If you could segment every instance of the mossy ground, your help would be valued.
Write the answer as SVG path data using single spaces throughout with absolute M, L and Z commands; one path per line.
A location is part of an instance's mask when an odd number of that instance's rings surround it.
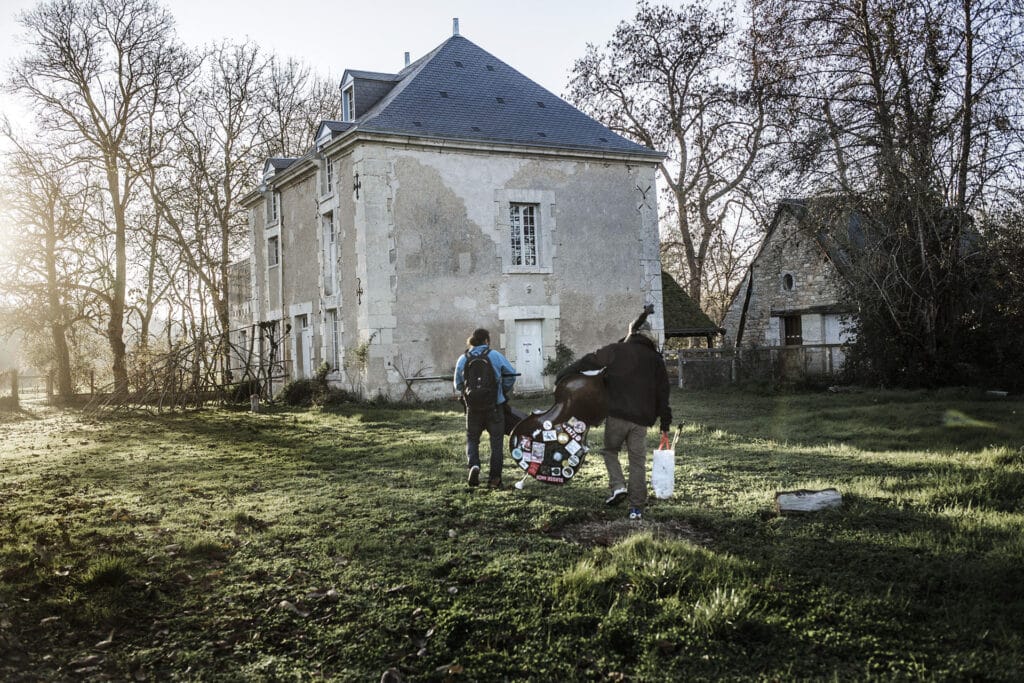
M 401 407 L 348 405 L 334 410 L 273 410 L 256 415 L 217 409 L 163 416 L 97 418 L 28 404 L 18 413 L 0 413 L 0 680 L 377 680 L 391 666 L 409 680 L 657 681 L 672 680 L 1021 680 L 1024 668 L 1024 402 L 958 391 L 761 394 L 730 392 L 672 394 L 680 424 L 675 496 L 652 503 L 641 525 L 624 520 L 625 510 L 604 508 L 606 474 L 596 451 L 573 484 L 493 491 L 466 488 L 461 415 L 448 404 Z M 778 516 L 772 506 L 776 490 L 839 488 L 842 508 L 803 516 Z

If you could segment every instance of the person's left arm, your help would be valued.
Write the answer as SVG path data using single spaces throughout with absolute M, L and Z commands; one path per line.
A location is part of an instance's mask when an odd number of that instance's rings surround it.
M 498 362 L 496 366 L 499 373 L 503 393 L 507 395 L 513 387 L 516 381 L 516 370 L 504 355 L 496 351 L 494 353 L 497 357 Z

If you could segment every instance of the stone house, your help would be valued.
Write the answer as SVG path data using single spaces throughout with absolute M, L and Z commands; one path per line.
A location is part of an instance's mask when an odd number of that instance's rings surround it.
M 341 121 L 322 121 L 311 148 L 299 157 L 267 160 L 260 185 L 244 198 L 250 215 L 249 306 L 234 306 L 233 343 L 245 342 L 283 378 L 310 377 L 326 363 L 329 382 L 373 396 L 430 398 L 451 395 L 451 372 L 473 328 L 488 327 L 494 345 L 522 372 L 517 387 L 523 391 L 549 389 L 553 379 L 542 372 L 559 341 L 580 354 L 619 338 L 645 303 L 655 303 L 654 327 L 664 333 L 655 180 L 662 154 L 618 136 L 462 36 L 456 22 L 454 34 L 428 54 L 394 74 L 346 70 L 341 81 Z
M 860 233 L 856 216 L 846 218 L 833 225 L 823 225 L 808 209 L 808 201 L 788 200 L 780 204 L 757 252 L 724 317 L 725 344 L 753 357 L 756 351 L 767 352 L 773 362 L 783 364 L 782 369 L 812 374 L 831 374 L 841 368 L 844 359 L 843 344 L 852 339 L 850 324 L 854 309 L 842 296 L 839 269 L 842 251 L 838 245 L 855 243 Z M 838 231 L 843 231 L 842 242 L 836 240 Z

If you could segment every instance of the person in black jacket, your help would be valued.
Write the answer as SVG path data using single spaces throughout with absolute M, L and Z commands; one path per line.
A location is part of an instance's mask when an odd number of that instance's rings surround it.
M 656 338 L 646 318 L 653 310 L 653 305 L 647 305 L 643 314 L 630 324 L 627 336 L 618 342 L 610 344 L 584 356 L 561 372 L 558 379 L 571 373 L 605 368 L 604 377 L 608 393 L 609 413 L 605 426 L 602 453 L 608 473 L 611 495 L 606 501 L 606 505 L 619 505 L 628 495 L 630 519 L 640 520 L 647 500 L 646 467 L 646 430 L 660 419 L 661 441 L 666 447 L 672 416 L 669 400 L 669 382 L 664 362 L 655 342 Z M 619 453 L 624 443 L 628 453 L 629 475 L 628 486 L 619 460 Z

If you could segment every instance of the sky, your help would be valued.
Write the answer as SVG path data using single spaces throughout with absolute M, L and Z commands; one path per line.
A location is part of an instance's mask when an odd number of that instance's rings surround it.
M 459 17 L 460 34 L 557 95 L 563 96 L 573 63 L 585 53 L 587 43 L 604 44 L 619 23 L 634 16 L 636 0 L 376 0 L 317 2 L 310 0 L 162 0 L 176 19 L 178 35 L 185 43 L 196 47 L 224 40 L 240 42 L 250 39 L 282 57 L 292 57 L 307 63 L 315 72 L 338 80 L 346 68 L 395 73 L 403 67 L 406 50 L 414 62 L 452 35 L 452 18 Z M 36 0 L 0 0 L 0 73 L 6 74 L 10 61 L 26 50 L 17 37 L 22 32 L 15 15 L 36 5 Z M 1 94 L 0 110 L 25 115 L 8 94 Z

